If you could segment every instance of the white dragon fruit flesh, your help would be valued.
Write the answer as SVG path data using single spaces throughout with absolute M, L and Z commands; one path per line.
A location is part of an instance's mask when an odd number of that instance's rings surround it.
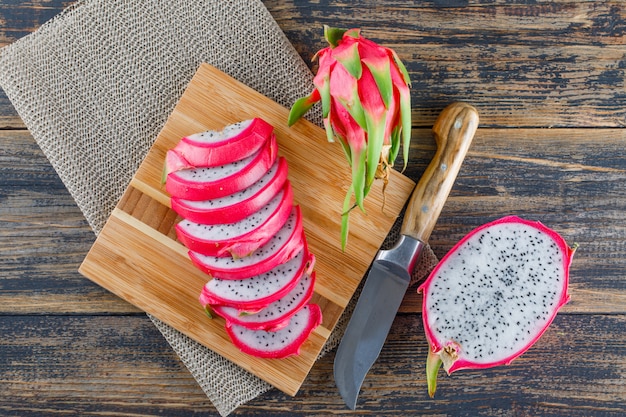
M 559 310 L 568 300 L 569 267 L 576 247 L 570 248 L 559 234 L 540 223 L 521 219 L 515 216 L 508 216 L 476 228 L 455 245 L 442 259 L 419 289 L 423 294 L 423 320 L 429 351 L 426 368 L 429 396 L 434 396 L 438 371 L 442 365 L 448 374 L 460 369 L 492 367 L 509 363 L 530 348 L 546 330 Z
M 241 313 L 245 312 L 249 313 L 261 310 L 291 291 L 297 284 L 303 275 L 311 274 L 315 261 L 314 255 L 309 252 L 307 247 L 303 247 L 299 253 L 292 259 L 275 267 L 269 271 L 262 274 L 235 280 L 226 280 L 215 278 L 209 281 L 204 285 L 200 297 L 201 304 L 215 306 L 219 305 L 233 307 Z
M 315 304 L 307 304 L 290 318 L 288 325 L 277 331 L 252 330 L 243 326 L 230 323 L 227 322 L 226 329 L 233 343 L 243 352 L 257 357 L 278 359 L 298 354 L 301 346 L 315 328 L 321 323 L 322 319 L 321 309 Z
M 243 159 L 236 159 L 228 163 L 213 167 L 199 166 L 172 172 L 166 175 L 165 180 L 166 191 L 173 197 L 195 201 L 199 201 L 224 197 L 242 190 L 250 186 L 264 176 L 274 163 L 277 157 L 277 146 L 276 137 L 272 135 L 257 152 Z
M 315 278 L 315 271 L 311 274 L 304 274 L 296 283 L 297 285 L 286 294 L 266 307 L 255 313 L 243 313 L 236 308 L 230 306 L 220 305 L 213 306 L 212 310 L 232 324 L 240 325 L 253 330 L 277 331 L 287 326 L 292 316 L 311 300 L 313 293 Z
M 184 219 L 175 226 L 178 240 L 191 250 L 209 256 L 231 256 L 238 258 L 248 255 L 266 243 L 281 229 L 289 217 L 293 206 L 293 191 L 288 181 L 277 195 L 264 206 L 244 219 L 233 223 L 219 224 L 200 224 Z
M 275 163 L 264 176 L 248 188 L 224 197 L 199 201 L 187 200 L 175 197 L 170 198 L 172 209 L 183 218 L 201 224 L 222 224 L 240 221 L 258 211 L 274 197 L 283 187 L 287 179 L 288 169 L 286 160 L 282 157 L 278 157 Z
M 272 135 L 273 127 L 262 119 L 254 118 L 225 126 L 222 131 L 207 131 L 183 137 L 175 147 L 167 151 L 164 175 L 180 170 L 201 167 L 212 167 L 227 164 L 235 160 L 241 160 L 251 155 L 260 149 L 263 144 Z

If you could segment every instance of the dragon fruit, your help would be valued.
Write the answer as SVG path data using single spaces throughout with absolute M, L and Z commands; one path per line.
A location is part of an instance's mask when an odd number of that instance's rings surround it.
M 389 173 L 402 145 L 404 164 L 406 168 L 411 137 L 411 122 L 410 81 L 407 70 L 394 51 L 361 36 L 359 29 L 343 30 L 324 26 L 324 35 L 330 46 L 318 51 L 314 58 L 319 59 L 319 68 L 313 81 L 315 88 L 311 94 L 296 101 L 292 107 L 288 119 L 288 125 L 292 125 L 316 103 L 321 101 L 324 125 L 329 142 L 339 139 L 351 168 L 352 182 L 344 201 L 342 220 L 342 248 L 346 246 L 348 230 L 348 216 L 351 209 L 357 206 L 363 209 L 363 202 L 376 178 L 381 178 L 387 185 Z M 356 202 L 352 204 L 352 194 Z
M 226 279 L 240 279 L 262 274 L 287 261 L 297 255 L 304 245 L 305 239 L 302 226 L 302 216 L 299 206 L 294 206 L 286 223 L 268 242 L 249 255 L 241 258 L 206 256 L 193 251 L 189 251 L 189 257 L 196 267 L 215 278 Z
M 265 175 L 277 158 L 277 144 L 275 136 L 271 136 L 257 152 L 243 159 L 215 167 L 199 167 L 172 172 L 168 174 L 165 181 L 166 189 L 170 196 L 195 201 L 199 201 L 223 197 L 240 191 L 252 185 Z
M 201 201 L 193 201 L 172 197 L 171 202 L 172 209 L 183 218 L 201 224 L 221 224 L 238 222 L 258 211 L 272 199 L 283 187 L 287 179 L 288 171 L 287 162 L 283 157 L 279 157 L 275 163 L 264 176 L 252 185 L 239 192 L 220 198 Z
M 491 367 L 509 363 L 530 348 L 546 330 L 559 310 L 569 299 L 568 291 L 569 269 L 576 246 L 570 248 L 559 234 L 538 222 L 527 221 L 515 216 L 507 216 L 477 228 L 462 239 L 444 257 L 418 290 L 423 292 L 423 321 L 429 348 L 427 364 L 428 395 L 434 396 L 438 371 L 442 364 L 448 374 L 460 369 Z
M 292 316 L 309 302 L 312 297 L 315 279 L 315 273 L 302 275 L 297 284 L 291 291 L 269 305 L 255 313 L 243 313 L 235 307 L 220 305 L 213 306 L 213 311 L 225 319 L 232 324 L 240 325 L 253 330 L 277 331 L 287 326 Z
M 182 138 L 173 149 L 168 150 L 166 157 L 165 175 L 176 171 L 200 167 L 210 167 L 224 165 L 247 157 L 258 151 L 273 132 L 273 127 L 261 118 L 255 118 L 225 126 L 222 131 L 209 131 L 195 134 Z
M 175 226 L 178 240 L 191 250 L 204 255 L 220 257 L 225 256 L 231 256 L 238 258 L 248 255 L 269 241 L 282 227 L 290 215 L 293 205 L 293 193 L 290 183 L 286 182 L 282 190 L 269 202 L 251 215 L 238 222 L 214 225 L 200 224 L 184 219 Z
M 175 227 L 178 240 L 187 247 L 189 257 L 193 264 L 211 277 L 200 292 L 199 301 L 210 317 L 214 311 L 225 320 L 225 327 L 234 344 L 243 351 L 259 357 L 281 358 L 297 353 L 311 332 L 321 321 L 321 308 L 308 304 L 313 294 L 315 256 L 309 251 L 304 232 L 300 208 L 294 204 L 286 159 L 277 155 L 277 142 L 272 126 L 256 118 L 227 126 L 220 132 L 206 132 L 185 137 L 172 149 L 167 152 L 164 171 L 165 189 L 170 194 L 171 208 L 183 218 Z
M 313 255 L 309 252 L 307 247 L 303 247 L 295 257 L 284 263 L 278 265 L 269 271 L 261 274 L 236 280 L 224 280 L 215 278 L 206 283 L 202 290 L 200 297 L 200 303 L 204 306 L 208 305 L 215 306 L 219 305 L 232 307 L 241 313 L 253 313 L 261 310 L 287 294 L 295 287 L 302 276 L 311 274 L 315 260 Z
M 240 325 L 234 324 L 227 322 L 226 327 L 227 332 L 235 345 L 243 352 L 257 357 L 278 359 L 299 354 L 300 347 L 306 340 L 314 329 L 322 323 L 322 316 L 320 307 L 315 304 L 308 304 L 293 315 L 289 321 L 288 325 L 276 331 L 256 330 L 252 330 Z

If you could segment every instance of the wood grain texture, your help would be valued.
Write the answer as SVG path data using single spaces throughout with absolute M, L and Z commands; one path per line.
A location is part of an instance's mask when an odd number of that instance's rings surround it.
M 560 315 L 538 344 L 508 366 L 478 371 L 458 371 L 450 376 L 440 375 L 437 396 L 433 400 L 427 396 L 424 366 L 427 350 L 420 318 L 415 315 L 399 315 L 395 321 L 383 351 L 364 382 L 356 412 L 348 412 L 336 391 L 332 377 L 332 355 L 327 355 L 316 363 L 297 397 L 293 398 L 276 390 L 272 390 L 238 409 L 233 416 L 325 416 L 338 414 L 359 415 L 449 415 L 474 417 L 500 415 L 523 416 L 597 416 L 617 417 L 626 412 L 625 340 L 618 338 L 609 330 L 626 326 L 623 316 L 599 315 L 590 318 L 583 315 Z M 166 416 L 217 415 L 201 390 L 179 362 L 150 321 L 144 317 L 108 317 L 104 316 L 52 317 L 23 316 L 19 317 L 0 317 L 0 331 L 7 339 L 0 346 L 0 371 L 4 388 L 0 396 L 0 409 L 3 415 L 36 416 L 66 413 L 88 416 L 103 415 Z M 572 355 L 590 333 L 594 333 L 596 343 L 590 345 L 585 356 Z M 557 346 L 561 354 L 552 353 Z
M 365 381 L 355 413 L 344 408 L 332 380 L 332 353 L 317 362 L 295 398 L 273 390 L 237 410 L 233 415 L 322 416 L 334 415 L 565 416 L 626 416 L 626 282 L 623 275 L 626 268 L 626 195 L 624 49 L 626 6 L 623 2 L 471 0 L 310 2 L 301 0 L 263 0 L 265 4 L 307 64 L 323 45 L 322 24 L 363 27 L 364 34 L 398 50 L 413 78 L 413 143 L 406 175 L 417 182 L 436 150 L 430 128 L 440 111 L 452 101 L 465 100 L 478 107 L 482 123 L 429 242 L 440 257 L 474 227 L 510 213 L 538 220 L 561 232 L 568 242 L 580 242 L 571 270 L 571 302 L 567 304 L 538 344 L 508 367 L 439 376 L 440 389 L 434 401 L 427 398 L 423 368 L 426 351 L 421 325 L 420 298 L 411 288 L 380 357 Z M 5 96 L 0 91 L 0 386 L 0 414 L 9 416 L 88 415 L 188 416 L 217 414 L 206 397 L 149 320 L 139 310 L 77 274 L 77 268 L 95 238 L 50 165 L 43 156 Z M 0 0 L 0 47 L 37 28 L 45 19 L 39 9 L 60 11 L 67 2 L 56 0 L 32 2 Z
M 81 309 L 83 313 L 137 313 L 141 311 L 78 274 L 77 269 L 96 238 L 74 201 L 29 133 L 25 131 L 0 130 L 0 143 L 2 147 L 0 154 L 0 256 L 0 314 L 37 314 L 45 312 L 55 314 L 74 314 Z
M 457 177 L 478 127 L 479 116 L 475 108 L 467 103 L 456 102 L 447 106 L 438 117 L 432 129 L 436 147 L 435 154 L 418 182 L 406 208 L 400 232 L 423 242 L 427 243 Z

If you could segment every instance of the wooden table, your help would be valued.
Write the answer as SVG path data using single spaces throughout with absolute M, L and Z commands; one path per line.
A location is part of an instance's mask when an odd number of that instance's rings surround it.
M 620 1 L 431 1 L 415 2 L 364 0 L 345 3 L 267 0 L 265 4 L 306 62 L 322 46 L 321 25 L 361 27 L 367 36 L 397 50 L 413 78 L 413 138 L 408 175 L 417 180 L 435 151 L 429 128 L 443 107 L 454 100 L 465 100 L 478 107 L 482 124 L 430 242 L 439 257 L 472 228 L 503 215 L 514 214 L 544 222 L 580 246 L 571 270 L 571 300 L 547 332 L 533 348 L 508 367 L 441 375 L 436 399 L 427 397 L 424 369 L 427 348 L 421 323 L 420 302 L 411 289 L 381 354 L 364 383 L 354 415 L 551 416 L 622 416 L 626 414 L 626 205 L 626 95 L 624 77 L 626 65 L 626 4 Z M 0 96 L 0 415 L 214 415 L 215 409 L 149 319 L 140 311 L 80 276 L 76 270 L 95 238 L 78 209 L 2 91 Z M 332 353 L 320 360 L 294 399 L 274 390 L 237 409 L 234 415 L 311 415 L 350 414 L 333 385 Z M 27 2 L 0 0 L 0 47 L 31 32 L 70 3 L 58 0 Z

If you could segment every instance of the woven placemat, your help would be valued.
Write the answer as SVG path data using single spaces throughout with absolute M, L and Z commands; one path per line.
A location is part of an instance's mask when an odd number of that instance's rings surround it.
M 286 107 L 312 90 L 312 74 L 261 2 L 257 0 L 186 0 L 168 1 L 146 0 L 84 0 L 76 3 L 33 33 L 0 50 L 0 83 L 19 115 L 71 194 L 95 233 L 99 233 L 199 65 L 206 62 Z M 271 388 L 268 384 L 152 317 L 153 321 L 197 381 L 221 415 L 227 415 L 237 407 Z M 337 345 L 351 311 L 349 306 L 324 349 L 323 355 Z M 436 262 L 436 257 L 428 250 L 419 269 L 424 275 Z M 396 225 L 386 242 L 394 242 L 398 229 Z M 320 124 L 320 115 L 314 113 L 311 120 Z

